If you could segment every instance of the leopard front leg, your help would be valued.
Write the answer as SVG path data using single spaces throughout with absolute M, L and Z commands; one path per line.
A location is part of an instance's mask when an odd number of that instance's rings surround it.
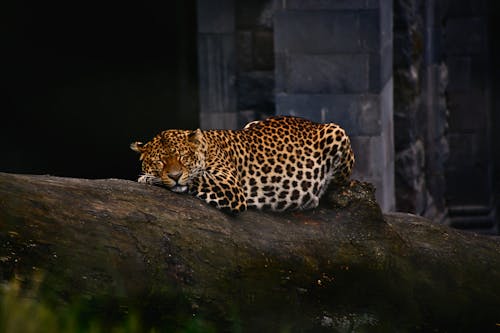
M 199 198 L 221 210 L 229 213 L 236 214 L 245 211 L 247 208 L 246 198 L 241 188 L 238 180 L 232 175 L 220 172 L 214 174 L 205 172 L 198 181 L 194 190 L 194 194 Z

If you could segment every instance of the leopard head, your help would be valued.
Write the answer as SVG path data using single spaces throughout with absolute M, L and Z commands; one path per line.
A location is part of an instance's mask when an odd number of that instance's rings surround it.
M 142 164 L 142 174 L 137 181 L 156 185 L 163 185 L 175 192 L 187 192 L 193 179 L 200 175 L 203 171 L 205 167 L 205 158 L 206 142 L 202 131 L 198 129 L 193 131 L 169 130 L 162 132 L 147 143 L 135 142 L 130 145 L 131 149 L 139 153 Z

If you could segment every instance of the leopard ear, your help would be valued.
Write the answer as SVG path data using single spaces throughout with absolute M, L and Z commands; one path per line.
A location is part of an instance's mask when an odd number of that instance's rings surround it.
M 141 153 L 143 152 L 144 148 L 144 144 L 141 142 L 134 142 L 130 144 L 130 148 L 134 151 Z
M 196 144 L 198 144 L 202 142 L 203 138 L 203 133 L 199 128 L 195 130 L 188 134 L 188 140 L 193 143 Z

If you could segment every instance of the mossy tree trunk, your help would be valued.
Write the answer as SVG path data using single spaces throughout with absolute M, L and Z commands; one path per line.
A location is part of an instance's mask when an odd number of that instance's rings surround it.
M 0 273 L 3 280 L 16 278 L 29 280 L 38 270 L 44 272 L 42 290 L 60 305 L 78 299 L 88 300 L 101 309 L 136 309 L 153 324 L 161 326 L 182 316 L 195 316 L 210 321 L 220 330 L 267 331 L 346 331 L 364 328 L 368 331 L 414 331 L 431 329 L 496 330 L 500 319 L 500 241 L 498 237 L 489 237 L 457 231 L 408 214 L 382 214 L 374 200 L 371 186 L 358 182 L 325 196 L 322 207 L 311 211 L 279 214 L 248 211 L 236 217 L 226 215 L 192 197 L 173 193 L 164 189 L 122 180 L 90 180 L 0 173 Z

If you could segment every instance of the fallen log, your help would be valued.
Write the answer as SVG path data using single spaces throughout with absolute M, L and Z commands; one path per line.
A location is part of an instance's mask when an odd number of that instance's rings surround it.
M 28 281 L 37 271 L 45 272 L 41 288 L 56 304 L 67 304 L 76 299 L 85 299 L 101 311 L 136 309 L 153 326 L 176 328 L 178 317 L 201 317 L 220 331 L 355 331 L 364 329 L 368 331 L 497 331 L 500 320 L 500 239 L 451 229 L 409 214 L 382 214 L 374 199 L 374 191 L 371 185 L 354 181 L 348 187 L 331 192 L 323 199 L 322 207 L 311 211 L 275 214 L 250 210 L 238 216 L 229 216 L 190 196 L 173 193 L 165 189 L 119 179 L 91 180 L 0 173 L 0 276 L 4 282 L 15 278 Z

